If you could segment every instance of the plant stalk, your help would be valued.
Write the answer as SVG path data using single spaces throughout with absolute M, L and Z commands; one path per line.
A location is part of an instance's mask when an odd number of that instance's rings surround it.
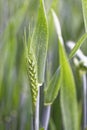
M 44 106 L 43 110 L 42 121 L 42 126 L 44 129 L 45 130 L 49 129 L 48 128 L 49 120 L 50 116 L 51 106 L 50 105 L 48 106 Z
M 35 112 L 33 114 L 33 120 L 32 118 L 33 124 L 32 122 L 33 126 L 32 124 L 32 130 L 39 130 L 39 114 L 40 102 L 40 88 L 39 86 L 37 99 Z
M 87 74 L 83 74 L 83 97 L 84 103 L 83 101 L 84 105 L 84 109 L 83 107 L 84 111 L 84 125 L 83 123 L 84 130 L 86 130 L 87 128 Z
M 35 119 L 35 130 L 39 130 L 39 114 L 40 102 L 40 87 L 39 85 L 38 93 L 36 106 Z

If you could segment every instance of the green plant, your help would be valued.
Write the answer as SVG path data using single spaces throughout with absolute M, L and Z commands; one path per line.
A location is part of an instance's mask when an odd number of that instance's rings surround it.
M 26 1 L 18 0 L 20 1 L 14 0 L 10 1 L 0 0 L 0 20 L 1 18 L 0 27 L 0 130 L 6 130 L 4 129 L 13 130 L 48 130 L 78 130 L 82 129 L 83 125 L 85 130 L 87 125 L 85 113 L 87 112 L 84 108 L 84 124 L 81 121 L 83 113 L 82 106 L 83 102 L 85 107 L 87 102 L 85 95 L 83 101 L 81 95 L 81 82 L 85 88 L 85 86 L 83 81 L 80 76 L 86 78 L 86 75 L 79 73 L 82 70 L 87 70 L 86 61 L 86 56 L 79 50 L 80 46 L 86 54 L 86 49 L 87 45 L 85 44 L 81 46 L 87 37 L 87 33 L 82 34 L 84 29 L 83 24 L 83 20 L 85 24 L 85 32 L 87 29 L 87 10 L 86 6 L 87 4 L 86 0 L 79 1 L 79 0 L 72 2 L 72 0 L 68 1 L 61 0 L 36 0 L 24 0 Z M 71 49 L 69 54 L 69 50 L 66 44 L 70 39 L 75 41 L 79 39 L 73 47 L 71 41 L 69 46 Z M 83 15 L 84 17 L 82 19 L 81 10 L 81 1 L 82 3 Z M 75 65 L 72 60 L 72 58 L 75 62 Z M 78 59 L 82 60 L 80 63 Z M 7 14 L 2 14 L 5 12 Z

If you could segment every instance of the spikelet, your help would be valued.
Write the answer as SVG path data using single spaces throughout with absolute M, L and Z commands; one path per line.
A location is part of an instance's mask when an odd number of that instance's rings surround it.
M 31 54 L 30 52 L 27 58 L 27 72 L 30 86 L 32 98 L 32 101 L 33 109 L 35 109 L 37 100 L 38 90 L 38 85 L 37 76 L 35 63 L 34 59 Z

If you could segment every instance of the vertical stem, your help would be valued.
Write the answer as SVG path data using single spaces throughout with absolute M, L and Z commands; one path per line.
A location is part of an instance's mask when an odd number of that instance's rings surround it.
M 41 89 L 40 92 L 40 116 L 41 124 L 44 129 L 45 130 L 49 129 L 48 128 L 49 121 L 50 115 L 51 106 L 50 105 L 48 106 L 44 106 L 44 84 L 39 88 Z
M 33 115 L 33 123 L 32 130 L 35 130 L 35 112 Z
M 39 130 L 39 118 L 40 114 L 39 116 L 40 112 L 40 97 L 41 99 L 40 95 L 40 91 L 44 89 L 41 88 L 44 86 L 40 86 L 38 92 L 38 94 L 36 106 L 36 110 L 33 117 L 33 126 L 32 130 Z M 41 123 L 42 127 L 44 127 L 45 130 L 49 129 L 48 128 L 49 121 L 50 115 L 51 106 L 50 105 L 48 106 L 43 106 L 43 109 L 42 112 L 43 110 L 42 115 Z M 41 101 L 43 102 L 42 99 Z M 43 103 L 41 104 L 43 105 Z
M 86 78 L 87 75 L 85 73 L 83 76 L 83 92 L 84 104 L 84 130 L 86 130 L 87 128 L 87 76 Z
M 35 111 L 33 114 L 33 117 L 32 122 L 33 120 L 32 125 L 33 123 L 32 127 L 32 130 L 39 130 L 39 113 L 40 101 L 40 88 L 39 86 L 37 99 Z
M 39 114 L 40 102 L 40 87 L 39 85 L 38 93 L 36 106 L 35 119 L 35 130 L 39 130 Z
M 48 106 L 44 106 L 42 118 L 42 125 L 44 128 L 46 130 L 48 129 L 49 120 L 50 116 L 51 106 L 50 105 Z

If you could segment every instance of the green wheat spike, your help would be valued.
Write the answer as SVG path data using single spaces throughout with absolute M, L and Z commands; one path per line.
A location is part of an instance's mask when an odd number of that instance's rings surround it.
M 30 85 L 31 92 L 32 98 L 33 108 L 35 108 L 37 99 L 38 91 L 38 85 L 37 76 L 35 64 L 34 60 L 31 54 L 29 53 L 27 60 L 27 72 Z
M 27 47 L 26 32 L 26 28 L 24 31 L 24 44 L 25 50 L 26 64 L 27 73 L 30 87 L 32 100 L 32 104 L 33 110 L 35 110 L 37 99 L 38 92 L 38 88 L 39 84 L 38 86 L 38 81 L 37 78 L 38 80 L 37 76 L 36 65 L 35 59 L 32 53 L 31 54 L 29 50 L 28 52 L 28 48 L 30 51 L 29 47 Z

